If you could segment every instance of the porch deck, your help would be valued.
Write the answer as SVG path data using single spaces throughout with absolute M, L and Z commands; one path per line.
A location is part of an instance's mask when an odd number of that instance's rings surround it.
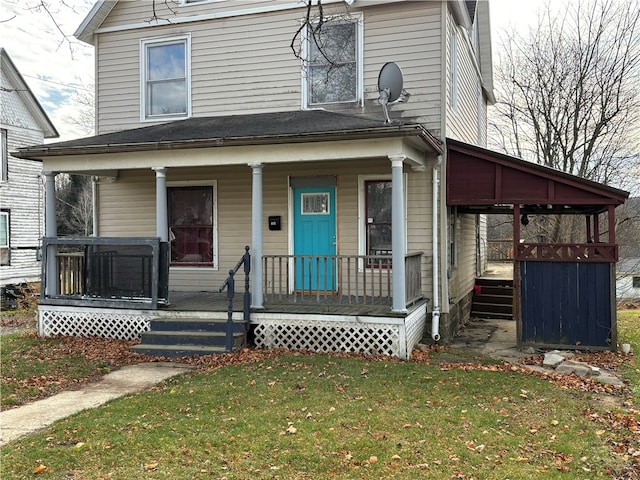
M 289 295 L 283 298 L 279 298 L 276 302 L 264 300 L 264 309 L 260 309 L 260 313 L 305 314 L 324 314 L 358 316 L 364 316 L 405 317 L 406 313 L 391 312 L 390 300 L 386 303 L 373 303 L 373 298 L 366 302 L 360 296 L 359 303 L 355 303 L 353 299 L 345 295 L 319 296 L 299 296 Z M 169 291 L 169 305 L 165 306 L 162 310 L 173 311 L 228 312 L 228 302 L 226 293 L 199 291 Z M 242 294 L 238 293 L 234 301 L 233 308 L 234 312 L 241 312 L 243 308 Z M 411 307 L 407 307 L 410 312 Z

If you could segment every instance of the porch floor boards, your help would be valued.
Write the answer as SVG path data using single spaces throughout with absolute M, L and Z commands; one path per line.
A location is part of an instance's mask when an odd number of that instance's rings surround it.
M 392 312 L 390 304 L 353 303 L 349 304 L 349 297 L 330 296 L 317 298 L 317 296 L 301 297 L 291 295 L 280 297 L 275 301 L 264 300 L 264 308 L 259 311 L 266 313 L 332 314 L 337 315 L 380 316 L 393 316 L 404 317 L 405 313 Z M 228 302 L 226 292 L 198 292 L 170 291 L 169 296 L 169 305 L 163 309 L 173 311 L 227 312 Z M 234 297 L 233 310 L 240 313 L 243 309 L 243 293 L 239 293 Z M 409 312 L 414 307 L 408 307 Z

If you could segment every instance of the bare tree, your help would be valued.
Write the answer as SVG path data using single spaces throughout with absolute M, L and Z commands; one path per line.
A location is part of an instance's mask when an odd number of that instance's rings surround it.
M 528 37 L 513 30 L 502 41 L 502 51 L 495 73 L 497 102 L 490 123 L 492 146 L 515 156 L 588 179 L 625 188 L 637 188 L 638 179 L 629 174 L 640 167 L 640 0 L 621 2 L 614 0 L 576 0 L 559 8 L 557 3 L 548 3 L 540 13 L 536 28 L 530 29 Z M 545 241 L 576 241 L 582 227 L 580 219 L 552 216 L 532 217 L 528 228 L 523 228 L 523 234 Z
M 86 176 L 61 174 L 56 177 L 56 198 L 57 204 L 56 209 L 58 233 L 61 236 L 86 236 L 91 235 L 93 228 L 93 218 L 92 191 L 91 178 Z
M 69 116 L 65 118 L 69 123 L 73 124 L 81 128 L 85 134 L 89 135 L 95 133 L 95 102 L 94 85 L 88 85 L 77 89 L 72 97 L 72 101 L 79 107 L 75 116 Z
M 357 41 L 357 31 L 349 8 L 351 1 L 331 5 L 330 9 L 324 6 L 321 1 L 305 0 L 305 14 L 290 41 L 290 47 L 295 57 L 302 61 L 303 74 L 307 79 L 309 90 L 309 102 L 314 103 L 328 103 L 351 98 L 355 99 L 357 95 L 355 88 L 357 73 L 356 63 Z
M 511 154 L 592 180 L 624 187 L 628 171 L 639 163 L 640 139 L 640 4 L 638 0 L 619 2 L 615 0 L 577 0 L 561 11 L 549 3 L 541 13 L 536 29 L 530 30 L 528 38 L 513 31 L 503 41 L 503 52 L 495 73 L 498 98 L 491 127 L 498 147 Z

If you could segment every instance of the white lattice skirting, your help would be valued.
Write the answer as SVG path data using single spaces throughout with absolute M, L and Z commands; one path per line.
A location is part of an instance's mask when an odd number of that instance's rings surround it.
M 426 319 L 426 304 L 418 308 L 405 318 L 387 317 L 366 317 L 279 315 L 259 314 L 253 316 L 253 321 L 257 324 L 254 332 L 256 346 L 266 348 L 284 348 L 294 350 L 307 350 L 324 353 L 331 352 L 348 352 L 386 355 L 403 359 L 409 359 L 414 346 L 418 343 L 422 335 Z
M 38 310 L 39 316 L 39 334 L 44 337 L 57 335 L 87 337 L 94 336 L 105 338 L 122 339 L 138 339 L 143 332 L 150 330 L 150 320 L 155 317 L 149 313 L 137 310 L 103 309 L 94 309 L 75 307 L 40 305 Z

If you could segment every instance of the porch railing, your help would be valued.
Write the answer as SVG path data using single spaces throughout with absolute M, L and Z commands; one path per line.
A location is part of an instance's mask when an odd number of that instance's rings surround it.
M 391 263 L 392 255 L 328 255 L 324 256 L 290 255 L 263 255 L 263 287 L 266 301 L 272 303 L 313 303 L 391 305 L 393 288 Z M 423 298 L 421 279 L 421 267 L 422 251 L 405 255 L 405 303 L 409 305 Z
M 82 306 L 98 306 L 120 308 L 157 308 L 159 303 L 166 302 L 168 297 L 168 245 L 157 238 L 61 237 L 61 238 L 43 238 L 43 263 L 41 298 L 41 304 L 60 304 Z
M 602 243 L 574 244 L 553 244 L 531 243 L 522 243 L 517 245 L 516 256 L 516 261 L 534 261 L 557 262 L 604 263 L 614 263 L 618 261 L 618 246 L 615 244 Z
M 513 248 L 514 244 L 513 240 L 487 240 L 487 257 L 488 261 L 513 261 L 514 257 Z

